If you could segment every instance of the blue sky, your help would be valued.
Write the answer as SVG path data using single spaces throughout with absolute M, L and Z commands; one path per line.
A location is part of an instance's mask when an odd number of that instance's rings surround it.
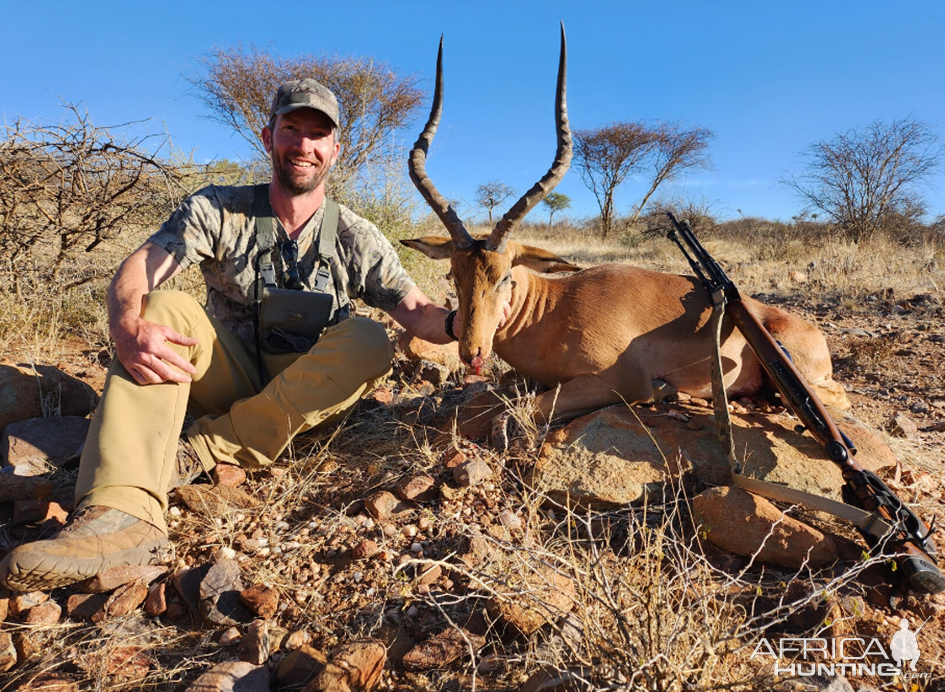
M 214 2 L 3 2 L 4 40 L 0 45 L 0 111 L 6 118 L 59 119 L 59 98 L 85 104 L 96 123 L 106 125 L 149 119 L 151 131 L 167 127 L 177 146 L 204 160 L 249 156 L 248 144 L 212 120 L 184 77 L 212 47 L 254 43 L 287 56 L 320 53 L 376 57 L 431 88 L 437 41 L 445 33 L 446 100 L 443 120 L 427 168 L 443 194 L 466 202 L 459 212 L 472 217 L 475 186 L 497 178 L 522 193 L 546 171 L 554 154 L 553 103 L 559 20 L 565 20 L 569 49 L 569 111 L 573 128 L 591 128 L 619 120 L 660 119 L 707 127 L 715 133 L 710 149 L 714 170 L 692 174 L 676 185 L 675 191 L 710 202 L 720 216 L 756 215 L 789 220 L 802 206 L 777 180 L 803 163 L 799 155 L 810 143 L 875 120 L 913 117 L 926 122 L 945 141 L 945 2 L 690 2 L 657 3 L 631 2 L 385 2 L 285 3 Z M 557 189 L 573 198 L 575 215 L 596 214 L 596 202 L 573 169 Z M 945 170 L 925 192 L 932 214 L 945 213 Z M 630 181 L 617 196 L 618 212 L 626 214 L 642 192 L 642 181 Z M 419 121 L 402 136 L 410 145 L 423 125 Z

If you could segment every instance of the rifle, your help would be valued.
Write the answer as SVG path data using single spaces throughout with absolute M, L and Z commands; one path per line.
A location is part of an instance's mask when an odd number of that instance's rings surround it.
M 736 286 L 696 238 L 687 221 L 680 223 L 671 212 L 666 212 L 673 226 L 667 235 L 682 251 L 694 272 L 717 306 L 726 306 L 732 319 L 781 395 L 783 402 L 801 421 L 798 432 L 808 431 L 821 444 L 829 458 L 840 467 L 845 482 L 843 501 L 872 513 L 883 529 L 878 531 L 872 520 L 858 528 L 874 552 L 888 550 L 911 589 L 919 594 L 933 594 L 945 591 L 945 578 L 937 566 L 937 554 L 930 536 L 932 530 L 874 473 L 862 467 L 853 458 L 857 450 L 848 437 L 840 431 L 822 403 L 791 360 L 790 355 L 746 307 Z

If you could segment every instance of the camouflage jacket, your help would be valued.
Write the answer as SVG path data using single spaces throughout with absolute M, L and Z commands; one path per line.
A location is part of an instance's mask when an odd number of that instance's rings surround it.
M 185 269 L 194 264 L 200 265 L 207 287 L 207 310 L 248 344 L 253 344 L 252 304 L 257 250 L 255 239 L 255 218 L 253 214 L 253 186 L 209 186 L 189 196 L 149 240 L 164 248 Z M 355 297 L 371 306 L 389 311 L 397 306 L 414 284 L 403 268 L 392 245 L 374 225 L 341 205 L 329 289 L 334 295 L 336 309 L 345 306 Z M 303 229 L 297 240 L 299 248 L 299 270 L 307 290 L 312 290 L 318 258 L 317 237 L 324 212 L 324 203 Z M 278 223 L 278 236 L 285 238 L 285 232 Z

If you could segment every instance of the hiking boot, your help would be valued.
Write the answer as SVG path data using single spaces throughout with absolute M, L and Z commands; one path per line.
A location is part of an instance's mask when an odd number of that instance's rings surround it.
M 171 478 L 168 490 L 190 484 L 200 476 L 203 471 L 203 467 L 197 454 L 189 440 L 182 438 L 179 441 L 176 456 L 176 469 L 177 473 Z
M 159 562 L 164 548 L 169 544 L 167 538 L 156 526 L 113 508 L 97 505 L 79 509 L 55 538 L 24 544 L 12 550 L 0 564 L 0 584 L 14 591 L 48 590 L 90 578 L 111 567 L 153 564 Z

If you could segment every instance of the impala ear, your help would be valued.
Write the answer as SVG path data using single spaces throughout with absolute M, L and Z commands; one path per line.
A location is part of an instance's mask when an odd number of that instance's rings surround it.
M 532 246 L 515 244 L 514 250 L 515 254 L 512 261 L 512 265 L 523 265 L 532 270 L 541 273 L 577 272 L 581 270 L 581 268 L 546 250 Z
M 428 236 L 423 238 L 411 239 L 401 239 L 400 242 L 405 246 L 423 253 L 432 259 L 448 259 L 452 256 L 454 248 L 453 240 L 451 238 L 438 236 Z

